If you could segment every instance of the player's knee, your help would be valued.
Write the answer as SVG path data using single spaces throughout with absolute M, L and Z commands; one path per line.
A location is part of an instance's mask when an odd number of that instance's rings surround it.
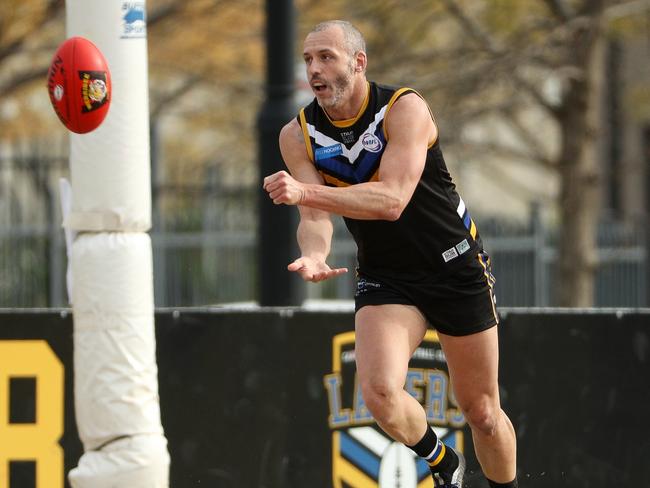
M 365 405 L 376 420 L 381 423 L 389 421 L 398 392 L 397 388 L 385 382 L 379 381 L 370 381 L 361 383 L 362 394 Z
M 467 421 L 472 429 L 486 435 L 491 436 L 495 434 L 498 424 L 501 410 L 498 405 L 489 396 L 483 396 L 469 402 L 461 406 Z

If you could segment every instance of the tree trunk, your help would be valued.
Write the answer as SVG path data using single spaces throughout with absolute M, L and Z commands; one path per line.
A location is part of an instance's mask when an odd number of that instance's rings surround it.
M 589 25 L 575 33 L 573 54 L 574 64 L 582 74 L 569 82 L 565 96 L 560 120 L 562 135 L 562 146 L 559 163 L 561 181 L 560 202 L 561 220 L 558 259 L 558 272 L 556 276 L 557 304 L 566 307 L 588 307 L 594 305 L 595 273 L 597 262 L 597 226 L 601 208 L 601 156 L 598 143 L 603 72 L 604 48 L 604 38 L 601 26 L 602 7 L 590 20 Z

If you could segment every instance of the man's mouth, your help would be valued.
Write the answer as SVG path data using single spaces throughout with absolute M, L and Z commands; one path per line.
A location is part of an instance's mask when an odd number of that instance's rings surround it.
M 311 84 L 312 89 L 317 93 L 321 93 L 325 91 L 327 89 L 327 85 L 325 83 L 318 81 L 313 81 Z

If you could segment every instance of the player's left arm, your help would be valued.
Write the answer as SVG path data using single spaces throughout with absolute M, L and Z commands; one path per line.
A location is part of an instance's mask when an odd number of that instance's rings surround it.
M 384 122 L 387 136 L 387 146 L 383 154 L 379 170 L 379 184 L 383 185 L 386 192 L 393 195 L 396 199 L 391 220 L 397 220 L 410 201 L 424 169 L 428 147 L 437 137 L 437 130 L 426 102 L 418 94 L 411 93 L 403 96 L 395 102 L 386 117 Z
M 268 182 L 266 187 L 275 203 L 280 203 L 314 208 L 356 219 L 368 219 L 397 220 L 411 199 L 424 168 L 427 148 L 437 135 L 435 126 L 426 103 L 415 93 L 404 95 L 393 104 L 384 121 L 389 140 L 380 162 L 378 180 L 339 188 L 298 182 L 285 172 L 279 172 L 267 178 Z

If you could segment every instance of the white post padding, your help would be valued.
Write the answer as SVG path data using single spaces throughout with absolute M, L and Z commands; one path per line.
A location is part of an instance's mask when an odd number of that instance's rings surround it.
M 160 420 L 153 312 L 153 288 L 151 242 L 147 233 L 80 233 L 73 244 L 70 263 L 75 282 L 73 289 L 74 319 L 75 411 L 79 435 L 85 450 L 76 468 L 68 474 L 72 488 L 98 488 L 120 486 L 136 488 L 167 488 L 170 459 Z
M 72 191 L 70 183 L 66 178 L 59 178 L 59 184 L 61 213 L 64 221 L 71 212 L 72 204 Z M 76 232 L 66 227 L 64 230 L 66 249 L 66 255 L 69 264 L 73 243 L 76 236 Z M 68 303 L 72 304 L 72 278 L 70 265 L 68 265 L 66 272 L 66 284 Z
M 79 235 L 73 245 L 71 260 L 72 271 L 75 281 L 73 292 L 74 315 L 75 409 L 79 435 L 86 451 L 93 450 L 119 436 L 142 434 L 162 434 L 159 405 L 154 333 L 151 241 L 146 233 L 94 233 Z
M 117 487 L 140 488 L 165 488 L 169 487 L 168 472 L 169 458 L 164 437 L 140 435 L 115 441 L 100 451 L 87 452 L 81 459 L 78 467 L 70 472 L 69 478 L 72 488 L 113 488 Z
M 127 487 L 132 488 L 168 488 L 170 458 L 160 419 L 155 342 L 152 257 L 151 240 L 146 233 L 151 225 L 148 80 L 145 2 L 113 0 L 67 0 L 67 37 L 78 36 L 87 38 L 101 50 L 108 63 L 112 81 L 112 96 L 107 117 L 97 129 L 87 134 L 71 134 L 70 154 L 72 207 L 64 222 L 65 228 L 76 232 L 70 256 L 74 326 L 75 410 L 78 431 L 85 450 L 76 468 L 68 474 L 73 488 Z
M 102 124 L 95 130 L 87 134 L 71 134 L 70 158 L 72 191 L 74 198 L 72 211 L 64 222 L 65 227 L 77 230 L 96 231 L 148 231 L 151 226 L 151 210 L 147 43 L 146 36 L 133 36 L 133 26 L 141 22 L 128 17 L 140 15 L 136 7 L 141 7 L 144 16 L 145 1 L 131 2 L 115 0 L 67 0 L 67 35 L 85 37 L 96 45 L 107 59 L 112 81 L 112 96 L 108 113 Z

